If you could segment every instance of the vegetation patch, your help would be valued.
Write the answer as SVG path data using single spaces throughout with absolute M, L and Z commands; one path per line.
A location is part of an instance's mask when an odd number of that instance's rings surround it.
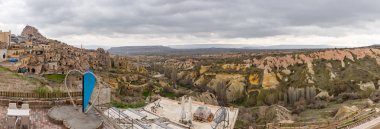
M 63 82 L 65 79 L 65 75 L 63 74 L 46 74 L 42 76 L 47 79 L 49 81 L 55 82 L 58 83 L 63 83 Z
M 49 94 L 49 89 L 45 86 L 41 86 L 37 87 L 34 91 L 37 95 L 38 94 L 39 97 L 45 96 L 48 92 Z
M 121 108 L 140 108 L 145 106 L 146 104 L 142 102 L 136 103 L 127 103 L 113 100 L 111 103 L 114 107 Z
M 8 70 L 10 69 L 5 68 L 0 66 L 0 72 L 10 71 Z
M 152 93 L 151 94 L 152 91 L 148 89 L 144 89 L 143 93 L 142 93 L 144 97 L 147 97 L 151 95 Z
M 161 89 L 160 95 L 163 97 L 167 97 L 171 99 L 174 99 L 176 96 L 177 95 L 173 92 L 163 89 L 162 91 Z

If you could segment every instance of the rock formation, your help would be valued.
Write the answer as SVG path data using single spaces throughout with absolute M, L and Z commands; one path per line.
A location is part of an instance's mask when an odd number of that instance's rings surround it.
M 35 27 L 27 25 L 23 30 L 21 34 L 22 37 L 25 37 L 32 40 L 45 41 L 48 39 L 40 33 Z

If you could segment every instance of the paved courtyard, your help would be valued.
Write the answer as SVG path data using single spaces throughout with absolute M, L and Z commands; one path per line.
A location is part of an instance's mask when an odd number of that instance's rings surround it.
M 47 115 L 48 109 L 32 109 L 31 112 L 32 129 L 63 129 L 65 128 L 61 125 L 57 125 L 50 122 L 48 117 Z M 6 124 L 5 126 L 6 120 L 7 107 L 4 107 L 0 106 L 0 129 L 6 129 Z

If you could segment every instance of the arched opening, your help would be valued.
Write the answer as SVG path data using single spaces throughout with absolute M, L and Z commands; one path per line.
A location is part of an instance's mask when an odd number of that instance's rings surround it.
M 6 56 L 5 54 L 5 52 L 2 57 L 4 60 Z
M 53 65 L 53 70 L 55 70 L 55 65 Z
M 36 71 L 33 67 L 31 71 L 33 73 L 35 73 Z

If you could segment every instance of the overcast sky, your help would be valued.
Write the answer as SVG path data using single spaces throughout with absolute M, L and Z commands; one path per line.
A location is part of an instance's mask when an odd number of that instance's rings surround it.
M 380 1 L 372 0 L 186 0 L 68 0 L 0 0 L 0 30 L 13 30 L 11 32 L 19 35 L 26 23 L 39 29 L 41 33 L 49 38 L 57 39 L 73 45 L 89 45 L 112 46 L 151 45 L 208 44 L 215 43 L 265 45 L 292 44 L 326 44 L 340 46 L 360 46 L 380 43 Z

